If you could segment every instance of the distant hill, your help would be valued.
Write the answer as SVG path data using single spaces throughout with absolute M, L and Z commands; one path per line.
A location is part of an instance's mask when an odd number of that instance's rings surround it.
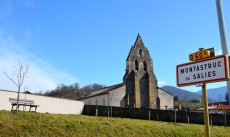
M 163 89 L 175 96 L 176 96 L 180 99 L 178 100 L 187 100 L 196 99 L 200 99 L 201 97 L 202 96 L 194 92 L 192 92 L 185 90 L 175 87 L 171 86 L 162 86 L 164 87 L 160 87 Z
M 217 100 L 219 102 L 225 101 L 225 95 L 227 91 L 227 87 L 225 86 L 223 87 L 208 89 L 207 91 L 209 99 L 210 98 Z M 202 95 L 202 90 L 199 91 L 195 93 L 198 93 L 196 94 Z
M 160 88 L 162 88 L 162 89 L 170 93 L 175 96 L 177 96 L 179 100 L 184 101 L 186 101 L 196 99 L 200 100 L 201 98 L 201 94 L 199 94 L 196 92 L 192 92 L 185 90 L 175 87 L 171 86 L 164 86 Z M 217 101 L 209 97 L 209 101 L 215 102 Z

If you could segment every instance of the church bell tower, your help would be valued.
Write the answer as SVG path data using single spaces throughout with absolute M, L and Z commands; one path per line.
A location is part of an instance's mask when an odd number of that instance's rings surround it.
M 123 78 L 123 81 L 126 86 L 126 93 L 125 98 L 126 102 L 126 106 L 130 108 L 151 108 L 155 109 L 159 108 L 159 102 L 157 86 L 157 80 L 153 70 L 153 63 L 150 55 L 148 50 L 144 45 L 144 44 L 140 35 L 138 33 L 134 46 L 131 47 L 129 54 L 126 61 L 126 72 Z

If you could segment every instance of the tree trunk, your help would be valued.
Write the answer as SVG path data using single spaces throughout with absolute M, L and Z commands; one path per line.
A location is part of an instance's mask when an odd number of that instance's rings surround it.
M 18 90 L 17 99 L 16 112 L 18 112 L 19 101 L 19 97 L 20 87 L 19 85 Z

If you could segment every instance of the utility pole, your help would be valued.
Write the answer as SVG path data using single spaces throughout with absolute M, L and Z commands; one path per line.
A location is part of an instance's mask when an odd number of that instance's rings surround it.
M 220 0 L 216 0 L 216 4 L 217 12 L 218 19 L 219 29 L 221 42 L 222 52 L 223 55 L 228 55 L 228 47 L 227 42 L 225 29 L 224 18 L 222 7 L 222 1 Z M 227 90 L 229 99 L 230 101 L 230 80 L 228 80 L 227 83 Z M 230 105 L 230 102 L 229 103 Z

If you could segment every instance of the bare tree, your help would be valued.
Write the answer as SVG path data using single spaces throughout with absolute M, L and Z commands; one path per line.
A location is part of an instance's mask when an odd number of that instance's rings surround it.
M 18 112 L 19 95 L 21 89 L 21 85 L 22 86 L 25 79 L 29 77 L 28 76 L 29 65 L 27 64 L 22 63 L 19 59 L 16 65 L 15 63 L 14 67 L 13 65 L 11 72 L 12 70 L 12 74 L 10 76 L 7 72 L 3 72 L 9 80 L 11 80 L 14 84 L 15 85 L 16 85 L 18 90 L 17 93 L 18 93 L 17 96 L 17 102 L 16 111 Z

